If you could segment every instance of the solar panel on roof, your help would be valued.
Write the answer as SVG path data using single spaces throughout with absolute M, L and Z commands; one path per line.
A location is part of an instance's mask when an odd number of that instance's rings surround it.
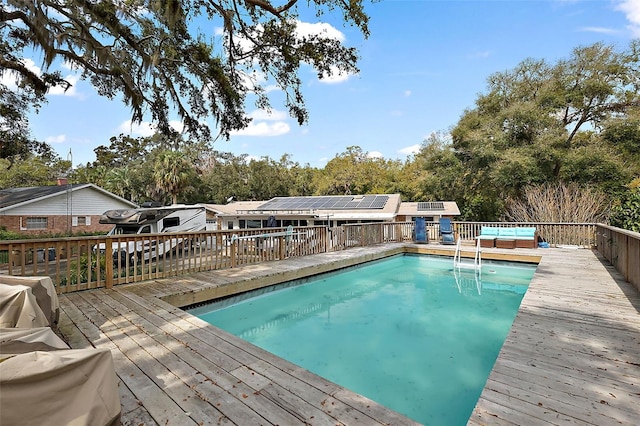
M 371 208 L 376 209 L 380 209 L 384 208 L 389 197 L 387 196 L 376 196 L 372 204 L 371 203 Z
M 417 209 L 418 211 L 439 210 L 444 210 L 444 203 L 442 202 L 418 202 L 417 205 Z
M 280 197 L 274 198 L 259 206 L 256 210 L 266 210 L 270 211 L 277 210 L 333 210 L 366 209 L 383 209 L 389 197 L 385 196 L 366 195 L 358 198 L 351 196 L 327 196 L 311 197 L 305 196 L 284 198 Z
M 364 197 L 357 207 L 359 209 L 367 209 L 371 208 L 372 203 L 375 201 L 375 197 Z

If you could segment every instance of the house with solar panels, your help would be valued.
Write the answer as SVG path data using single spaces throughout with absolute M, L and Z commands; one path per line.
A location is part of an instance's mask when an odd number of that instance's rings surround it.
M 440 218 L 448 218 L 453 219 L 461 214 L 456 202 L 450 201 L 433 201 L 431 202 L 404 202 L 400 204 L 396 218 L 397 221 L 412 221 L 419 217 L 425 218 L 426 222 L 438 222 Z
M 368 195 L 312 196 L 276 197 L 267 201 L 239 201 L 223 205 L 213 204 L 205 204 L 208 212 L 215 215 L 217 225 L 216 228 L 225 230 L 262 228 L 270 226 L 285 227 L 290 226 L 337 226 L 353 223 L 364 223 L 410 221 L 417 217 L 424 217 L 429 221 L 436 221 L 441 217 L 454 217 L 461 214 L 455 202 L 401 203 L 400 194 L 372 194 Z

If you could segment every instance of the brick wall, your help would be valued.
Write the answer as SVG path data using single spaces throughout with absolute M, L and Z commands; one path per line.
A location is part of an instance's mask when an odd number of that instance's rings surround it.
M 106 233 L 114 226 L 109 224 L 105 225 L 99 223 L 100 215 L 82 216 L 80 217 L 90 217 L 90 225 L 83 225 L 71 226 L 72 220 L 68 215 L 54 216 L 47 216 L 47 229 L 26 229 L 27 216 L 0 216 L 0 226 L 5 228 L 9 231 L 11 231 L 26 235 L 34 235 L 63 234 L 68 233 L 70 228 L 72 234 L 87 232 L 101 232 Z M 22 221 L 22 230 L 20 225 Z

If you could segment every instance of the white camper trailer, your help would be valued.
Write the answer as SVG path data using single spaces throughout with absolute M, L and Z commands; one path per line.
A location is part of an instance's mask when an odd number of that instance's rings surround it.
M 100 219 L 100 224 L 115 224 L 114 228 L 106 235 L 110 236 L 171 233 L 185 233 L 206 230 L 206 212 L 204 207 L 199 205 L 172 205 L 157 207 L 142 207 L 137 209 L 111 210 L 104 212 Z M 178 247 L 184 243 L 183 238 L 164 239 L 164 243 L 160 243 L 151 239 L 133 242 L 124 245 L 120 243 L 113 243 L 114 260 L 120 259 L 121 261 L 128 257 L 136 256 L 139 260 L 147 260 L 162 256 L 166 253 Z

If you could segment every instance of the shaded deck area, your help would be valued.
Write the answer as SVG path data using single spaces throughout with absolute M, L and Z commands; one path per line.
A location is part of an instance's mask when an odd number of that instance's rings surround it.
M 368 399 L 341 387 L 202 321 L 175 307 L 181 306 L 376 259 L 407 250 L 441 253 L 444 247 L 393 244 L 349 250 L 116 287 L 110 290 L 92 290 L 61 296 L 61 331 L 73 348 L 96 346 L 111 348 L 119 380 L 124 425 L 210 424 L 267 425 L 322 424 L 369 425 L 375 424 L 410 425 L 414 422 Z M 635 424 L 640 414 L 640 294 L 611 268 L 606 266 L 589 250 L 553 249 L 485 250 L 485 255 L 506 258 L 515 255 L 531 256 L 527 260 L 543 257 L 469 424 Z

